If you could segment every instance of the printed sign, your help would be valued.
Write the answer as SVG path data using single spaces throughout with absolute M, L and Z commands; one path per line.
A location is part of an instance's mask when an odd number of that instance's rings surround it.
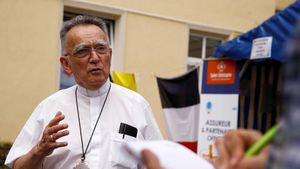
M 207 79 L 207 84 L 233 84 L 235 81 L 235 77 L 236 65 L 234 61 L 226 60 L 227 61 L 214 60 L 208 62 Z
M 271 56 L 272 39 L 272 37 L 264 37 L 262 38 L 258 38 L 253 40 L 252 45 L 252 47 L 250 59 L 255 59 L 270 58 Z
M 217 138 L 223 136 L 227 132 L 233 129 L 237 129 L 238 107 L 238 69 L 235 61 L 227 60 L 205 60 L 203 65 L 202 84 L 200 99 L 199 131 L 198 140 L 198 155 L 204 158 L 212 160 L 217 156 L 217 152 L 214 143 Z
M 200 111 L 199 126 L 198 152 L 198 154 L 204 158 L 208 158 L 213 159 L 217 156 L 217 152 L 214 143 L 217 138 L 223 136 L 227 132 L 233 129 L 237 128 L 238 103 L 238 94 L 222 94 L 218 95 L 214 94 L 202 94 L 201 97 Z

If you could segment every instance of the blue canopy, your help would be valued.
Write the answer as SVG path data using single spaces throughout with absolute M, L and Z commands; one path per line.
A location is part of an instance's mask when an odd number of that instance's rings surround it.
M 228 57 L 234 60 L 250 59 L 251 52 L 252 46 L 252 41 L 257 38 L 266 37 L 272 36 L 271 54 L 271 58 L 267 59 L 273 59 L 281 62 L 285 60 L 283 54 L 284 43 L 285 43 L 295 28 L 297 23 L 297 21 L 300 17 L 300 0 L 298 0 L 283 10 L 271 17 L 260 25 L 244 34 L 243 34 L 232 40 L 222 44 L 217 47 L 214 54 L 215 57 Z

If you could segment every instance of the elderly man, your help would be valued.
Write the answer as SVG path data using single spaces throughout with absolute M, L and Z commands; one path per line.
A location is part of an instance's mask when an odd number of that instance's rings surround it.
M 15 169 L 33 169 L 37 168 L 50 169 L 80 169 L 84 168 L 95 169 L 124 168 L 138 168 L 138 163 L 127 156 L 126 152 L 121 149 L 123 143 L 128 141 L 137 140 L 144 140 L 163 139 L 153 116 L 149 103 L 140 95 L 132 91 L 111 83 L 108 79 L 109 74 L 112 51 L 109 45 L 109 41 L 105 24 L 101 19 L 95 17 L 83 16 L 78 16 L 73 19 L 64 23 L 61 33 L 61 41 L 63 54 L 60 58 L 61 65 L 66 73 L 74 75 L 77 85 L 64 90 L 58 91 L 41 102 L 34 111 L 26 123 L 16 140 L 6 160 L 6 165 Z

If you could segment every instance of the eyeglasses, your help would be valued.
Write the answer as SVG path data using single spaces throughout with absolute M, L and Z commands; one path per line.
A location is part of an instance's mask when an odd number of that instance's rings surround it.
M 72 51 L 72 56 L 79 58 L 83 58 L 89 56 L 90 56 L 90 55 L 94 50 L 98 56 L 101 55 L 105 54 L 109 51 L 109 47 L 107 43 L 98 43 L 92 46 L 84 45 L 79 45 L 78 47 L 74 48 L 73 53 Z

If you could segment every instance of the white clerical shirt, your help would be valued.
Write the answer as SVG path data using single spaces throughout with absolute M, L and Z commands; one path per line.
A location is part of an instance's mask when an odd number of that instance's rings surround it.
M 133 169 L 138 168 L 137 162 L 131 159 L 121 147 L 124 142 L 135 140 L 153 140 L 162 139 L 162 136 L 153 116 L 149 103 L 139 94 L 127 89 L 107 81 L 98 91 L 90 91 L 80 86 L 76 85 L 67 89 L 61 90 L 48 97 L 39 104 L 30 117 L 21 131 L 14 143 L 6 159 L 6 165 L 11 167 L 16 159 L 30 151 L 40 140 L 44 129 L 59 110 L 65 115 L 65 119 L 61 123 L 68 123 L 69 135 L 57 140 L 58 142 L 63 141 L 69 142 L 66 147 L 56 149 L 53 153 L 45 158 L 40 168 L 47 169 L 72 169 L 80 160 L 82 153 L 82 148 L 76 107 L 75 94 L 76 87 L 78 90 L 78 105 L 82 131 L 84 149 L 85 149 L 103 104 L 110 85 L 111 87 L 107 100 L 105 104 L 97 126 L 86 154 L 86 162 L 90 169 L 107 169 L 128 168 Z M 119 134 L 120 123 L 125 123 L 138 129 L 136 138 L 126 135 L 123 139 L 123 134 Z

